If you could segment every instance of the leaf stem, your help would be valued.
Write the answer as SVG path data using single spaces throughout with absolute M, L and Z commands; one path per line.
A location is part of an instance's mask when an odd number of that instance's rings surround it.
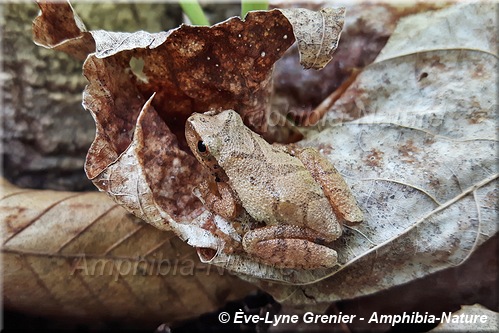
M 179 3 L 182 9 L 189 19 L 193 25 L 210 25 L 209 21 L 206 16 L 198 1 L 196 0 L 179 0 Z

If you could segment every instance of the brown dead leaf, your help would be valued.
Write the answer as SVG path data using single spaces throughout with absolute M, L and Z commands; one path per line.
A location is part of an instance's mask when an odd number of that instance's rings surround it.
M 337 48 L 341 32 L 343 28 L 345 13 L 345 8 L 336 9 L 330 8 L 324 8 L 318 11 L 312 11 L 300 9 L 281 9 L 281 11 L 291 23 L 295 37 L 298 42 L 298 49 L 300 53 L 300 63 L 306 68 L 321 69 L 327 65 L 332 59 L 332 55 Z
M 200 263 L 194 250 L 176 237 L 172 232 L 163 232 L 139 220 L 101 193 L 85 193 L 20 189 L 2 180 L 2 197 L 0 201 L 0 218 L 2 222 L 3 290 L 3 303 L 6 309 L 35 315 L 53 317 L 68 317 L 84 320 L 121 320 L 125 322 L 159 323 L 165 321 L 169 323 L 213 311 L 230 300 L 244 297 L 255 288 L 222 270 Z
M 131 84 L 136 86 L 145 99 L 156 93 L 153 104 L 173 132 L 182 129 L 186 118 L 193 112 L 203 112 L 210 109 L 234 109 L 240 113 L 248 126 L 260 133 L 266 133 L 269 102 L 271 90 L 271 72 L 274 64 L 294 42 L 296 35 L 299 41 L 303 66 L 321 68 L 331 59 L 332 53 L 336 48 L 343 23 L 344 9 L 325 9 L 320 12 L 298 9 L 251 12 L 243 20 L 235 17 L 211 27 L 200 27 L 182 26 L 167 33 L 150 34 L 143 31 L 131 34 L 102 31 L 92 31 L 97 59 L 113 56 L 122 51 L 128 51 L 118 56 L 125 60 L 121 69 L 134 72 L 137 80 L 131 79 Z M 33 27 L 35 41 L 40 45 L 52 48 L 54 44 L 71 43 L 82 48 L 89 47 L 78 37 L 86 31 L 69 4 L 51 4 L 39 3 L 43 13 L 36 19 Z M 58 30 L 56 16 L 67 17 L 74 16 L 77 23 L 71 24 L 64 21 L 64 29 Z M 143 65 L 143 69 L 135 73 L 130 63 L 139 60 Z M 57 30 L 53 37 L 44 36 Z
M 320 71 L 303 71 L 298 61 L 298 49 L 295 43 L 276 64 L 274 74 L 273 112 L 279 112 L 292 118 L 294 122 L 300 126 L 307 126 L 308 117 L 318 113 L 322 115 L 334 104 L 341 89 L 340 85 L 352 78 L 352 73 L 365 67 L 373 62 L 393 32 L 399 19 L 412 14 L 434 10 L 450 5 L 449 3 L 433 2 L 420 3 L 416 6 L 410 2 L 355 2 L 346 4 L 345 26 L 341 34 L 341 42 L 338 46 L 333 61 Z M 286 1 L 271 1 L 271 6 L 285 8 L 303 5 L 312 10 L 319 10 L 321 6 L 327 6 L 328 2 L 317 3 L 313 2 L 298 3 Z
M 95 51 L 95 43 L 93 38 L 90 33 L 86 30 L 85 25 L 74 11 L 69 2 L 62 2 L 55 8 L 52 2 L 40 0 L 38 4 L 41 10 L 40 14 L 33 22 L 33 39 L 36 44 L 42 46 L 67 53 L 78 59 L 83 60 L 91 53 Z M 51 25 L 46 23 L 51 21 Z
M 405 312 L 410 315 L 414 312 L 421 314 L 433 315 L 439 319 L 443 312 L 447 314 L 458 310 L 461 304 L 470 304 L 479 303 L 496 312 L 499 307 L 497 280 L 498 273 L 497 258 L 498 235 L 496 234 L 473 253 L 469 259 L 461 265 L 435 273 L 407 283 L 372 294 L 352 299 L 336 301 L 325 305 L 321 310 L 315 309 L 316 313 L 324 312 L 329 315 L 337 315 L 341 313 L 348 315 L 356 315 L 353 321 L 347 324 L 343 323 L 335 323 L 321 324 L 319 331 L 330 332 L 426 332 L 437 325 L 439 321 L 432 323 L 428 320 L 420 323 L 400 323 L 393 325 L 389 322 L 382 320 L 370 322 L 370 318 L 376 313 L 379 319 L 380 315 L 391 316 L 400 315 Z M 310 331 L 317 329 L 315 324 L 299 322 L 287 324 L 283 323 L 269 329 L 269 333 Z M 280 314 L 296 314 L 303 316 L 303 309 L 294 304 L 285 303 Z M 474 331 L 484 331 L 490 322 L 478 325 Z
M 375 62 L 363 71 L 318 124 L 323 130 L 299 144 L 319 147 L 343 174 L 363 209 L 366 219 L 360 226 L 348 228 L 334 247 L 338 251 L 341 265 L 324 277 L 305 281 L 300 287 L 265 284 L 265 289 L 278 299 L 294 304 L 327 304 L 333 300 L 348 299 L 375 293 L 463 263 L 483 243 L 497 233 L 497 183 L 498 177 L 496 122 L 495 118 L 497 69 L 496 26 L 493 4 L 454 5 L 444 10 L 416 15 L 402 20 Z M 408 43 L 408 36 L 416 36 L 416 40 Z
M 324 67 L 336 47 L 343 22 L 344 9 L 328 9 L 316 14 L 306 10 L 279 10 L 251 12 L 242 20 L 236 17 L 210 27 L 196 27 L 184 25 L 168 32 L 150 34 L 142 31 L 135 33 L 91 32 L 96 44 L 96 52 L 88 56 L 84 66 L 84 74 L 90 82 L 84 93 L 84 105 L 96 120 L 97 134 L 87 156 L 86 173 L 97 187 L 111 195 L 114 199 L 136 215 L 163 230 L 171 230 L 194 246 L 218 250 L 222 241 L 208 230 L 216 223 L 193 194 L 193 188 L 209 175 L 192 156 L 185 144 L 184 131 L 185 120 L 194 112 L 233 109 L 240 113 L 248 126 L 261 133 L 266 131 L 272 83 L 271 78 L 273 65 L 294 42 L 296 34 L 305 50 L 302 59 L 306 67 Z M 58 6 L 54 4 L 51 10 L 57 11 Z M 61 9 L 67 15 L 67 6 Z M 54 24 L 49 19 L 44 24 Z
M 255 263 L 249 257 L 220 253 L 211 261 L 255 280 L 275 296 L 292 304 L 327 304 L 334 300 L 371 294 L 461 263 L 482 243 L 495 233 L 497 167 L 494 153 L 497 145 L 492 117 L 495 76 L 497 70 L 493 10 L 485 4 L 454 7 L 443 11 L 411 17 L 401 22 L 377 60 L 363 71 L 335 104 L 320 127 L 324 129 L 317 137 L 310 137 L 301 144 L 319 147 L 344 175 L 363 209 L 366 219 L 360 226 L 346 230 L 343 237 L 333 244 L 339 255 L 340 266 L 331 270 L 304 271 L 280 270 Z M 212 109 L 236 108 L 252 128 L 262 131 L 262 111 L 267 107 L 271 66 L 291 35 L 291 25 L 279 11 L 251 13 L 244 21 L 234 18 L 210 28 L 183 26 L 164 34 L 95 32 L 97 51 L 86 59 L 84 71 L 90 82 L 84 97 L 85 107 L 91 111 L 97 123 L 97 136 L 87 159 L 87 173 L 97 186 L 131 211 L 159 228 L 170 229 L 193 246 L 218 250 L 224 240 L 206 230 L 224 225 L 217 217 L 211 217 L 191 194 L 191 190 L 205 175 L 183 145 L 183 123 L 190 112 Z M 249 63 L 260 66 L 260 70 L 242 74 L 240 69 Z M 131 68 L 132 61 L 145 64 L 140 72 Z M 220 44 L 231 45 L 234 57 L 227 57 L 228 48 Z M 413 34 L 418 34 L 417 42 L 407 44 Z M 275 30 L 266 31 L 267 23 Z M 248 38 L 242 45 L 238 38 Z M 266 284 L 259 278 L 274 281 Z M 277 52 L 271 58 L 270 50 Z

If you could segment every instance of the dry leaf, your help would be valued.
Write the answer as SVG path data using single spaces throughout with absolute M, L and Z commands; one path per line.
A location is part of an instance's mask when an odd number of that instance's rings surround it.
M 185 25 L 165 33 L 150 34 L 143 31 L 132 33 L 118 33 L 99 30 L 90 32 L 93 37 L 95 46 L 95 58 L 100 59 L 112 56 L 116 59 L 121 58 L 120 69 L 133 72 L 137 77 L 127 78 L 143 97 L 147 100 L 153 93 L 157 94 L 153 103 L 158 113 L 173 131 L 183 128 L 186 118 L 193 112 L 204 112 L 210 109 L 235 109 L 241 114 L 248 126 L 260 133 L 266 133 L 269 102 L 271 91 L 271 74 L 273 65 L 295 41 L 293 30 L 298 33 L 303 47 L 302 64 L 306 67 L 322 67 L 329 61 L 336 46 L 343 24 L 344 8 L 322 10 L 318 23 L 311 22 L 309 17 L 316 15 L 307 10 L 279 10 L 250 12 L 243 20 L 235 17 L 211 27 L 194 27 Z M 86 34 L 84 26 L 68 4 L 46 4 L 39 2 L 42 12 L 33 25 L 35 43 L 54 49 L 54 44 L 78 46 L 87 51 L 90 45 L 77 34 Z M 76 23 L 55 20 L 59 17 L 75 17 Z M 138 61 L 143 67 L 135 73 L 133 63 Z M 325 33 L 333 33 L 327 39 Z M 80 55 L 83 50 L 75 50 Z M 43 36 L 53 33 L 51 37 Z M 89 76 L 91 82 L 96 80 Z
M 272 97 L 273 112 L 280 111 L 288 117 L 292 117 L 295 123 L 305 126 L 308 115 L 317 107 L 329 109 L 336 100 L 335 95 L 339 95 L 340 85 L 351 78 L 354 71 L 361 69 L 373 62 L 393 32 L 398 21 L 402 17 L 421 12 L 439 9 L 443 6 L 449 6 L 451 3 L 435 2 L 418 3 L 416 7 L 413 2 L 351 2 L 345 3 L 346 9 L 345 25 L 341 35 L 341 42 L 335 52 L 334 61 L 330 63 L 321 71 L 304 71 L 298 64 L 298 49 L 295 44 L 276 64 L 274 71 L 274 93 Z M 303 3 L 308 9 L 317 10 L 328 4 L 334 5 L 334 1 L 325 1 L 320 3 L 312 2 Z M 271 6 L 279 8 L 285 8 L 297 6 L 296 2 L 282 1 L 270 1 Z
M 138 32 L 133 34 L 102 31 L 91 32 L 96 44 L 96 52 L 88 56 L 84 66 L 84 74 L 90 82 L 84 93 L 84 105 L 96 119 L 97 134 L 87 157 L 86 170 L 88 176 L 100 190 L 105 191 L 131 212 L 159 228 L 173 231 L 192 246 L 212 249 L 214 254 L 225 242 L 208 229 L 228 223 L 212 217 L 193 194 L 194 187 L 210 174 L 195 161 L 185 144 L 184 124 L 187 117 L 194 112 L 204 112 L 211 109 L 236 109 L 250 127 L 260 132 L 265 132 L 271 89 L 271 76 L 273 65 L 293 43 L 297 34 L 304 49 L 303 61 L 305 66 L 320 68 L 328 62 L 336 46 L 343 23 L 344 9 L 328 9 L 314 14 L 307 10 L 265 11 L 250 12 L 243 20 L 236 17 L 210 27 L 194 27 L 184 25 L 168 32 L 153 34 Z M 235 256 L 235 265 L 249 261 L 247 257 Z M 61 7 L 66 15 L 67 7 Z
M 300 62 L 305 68 L 322 69 L 331 61 L 333 52 L 336 50 L 344 23 L 345 9 L 341 8 L 338 10 L 331 8 L 325 8 L 318 11 L 312 11 L 300 9 L 280 9 L 289 21 L 293 27 L 293 31 L 298 43 L 298 47 L 300 54 Z
M 463 333 L 468 332 L 497 332 L 499 329 L 499 313 L 490 310 L 478 304 L 472 305 L 463 305 L 459 311 L 453 312 L 451 322 L 441 322 L 437 327 L 429 332 L 459 332 Z M 472 320 L 476 317 L 476 321 Z
M 55 8 L 52 3 L 46 1 L 39 1 L 38 4 L 41 10 L 40 14 L 33 22 L 33 38 L 36 44 L 42 46 L 67 53 L 83 61 L 89 53 L 94 52 L 95 48 L 95 43 L 90 33 L 86 30 L 85 26 L 73 9 L 69 3 L 62 2 Z M 47 21 L 52 22 L 52 24 L 46 24 Z
M 3 303 L 6 309 L 42 316 L 57 317 L 68 317 L 85 320 L 118 320 L 154 324 L 177 321 L 217 309 L 229 300 L 245 297 L 254 288 L 227 273 L 212 266 L 200 263 L 194 250 L 176 237 L 173 233 L 161 231 L 139 220 L 101 193 L 85 193 L 20 189 L 2 180 L 2 197 L 0 202 L 3 242 L 2 248 L 3 262 Z
M 495 18 L 492 4 L 458 5 L 439 12 L 411 17 L 401 22 L 378 59 L 363 72 L 337 102 L 322 123 L 320 134 L 301 143 L 320 148 L 345 176 L 367 217 L 360 226 L 346 230 L 343 237 L 332 245 L 339 253 L 340 266 L 332 270 L 301 271 L 281 270 L 258 264 L 243 256 L 220 253 L 211 261 L 248 277 L 289 282 L 285 284 L 258 282 L 273 295 L 292 304 L 326 304 L 337 299 L 351 298 L 376 292 L 460 263 L 480 244 L 495 233 L 497 168 L 494 153 L 497 147 L 493 115 L 497 64 L 495 45 Z M 185 118 L 193 111 L 202 112 L 212 108 L 236 108 L 254 130 L 265 128 L 262 116 L 267 105 L 271 67 L 292 37 L 289 23 L 279 11 L 252 13 L 243 22 L 235 18 L 210 28 L 186 27 L 160 34 L 125 34 L 94 32 L 98 52 L 87 59 L 84 70 L 90 84 L 84 95 L 85 104 L 97 120 L 97 136 L 87 160 L 87 173 L 99 188 L 106 191 L 131 211 L 160 228 L 171 229 L 194 246 L 218 249 L 221 240 L 206 229 L 231 227 L 216 217 L 212 219 L 191 193 L 193 187 L 207 175 L 186 151 L 181 134 Z M 216 43 L 208 50 L 205 41 L 215 39 L 211 34 L 243 56 L 226 57 L 224 46 Z M 256 72 L 240 74 L 249 63 L 261 66 Z M 416 33 L 419 38 L 406 50 L 400 47 Z M 132 70 L 130 62 L 144 63 L 142 71 Z M 473 45 L 460 37 L 464 34 L 473 36 Z M 238 38 L 254 38 L 242 45 L 238 44 Z M 263 28 L 270 21 L 274 30 L 268 32 Z M 270 41 L 269 48 L 256 44 Z M 236 70 L 235 59 L 242 59 Z M 319 58 L 315 50 L 311 59 Z M 269 33 L 264 42 L 260 36 Z
M 495 86 L 497 69 L 495 16 L 492 4 L 457 5 L 437 12 L 416 15 L 402 20 L 377 60 L 362 72 L 320 123 L 323 131 L 299 144 L 320 147 L 347 180 L 365 213 L 366 220 L 357 227 L 347 229 L 342 238 L 333 245 L 340 255 L 341 266 L 316 281 L 295 280 L 304 286 L 286 286 L 275 284 L 262 284 L 266 290 L 279 299 L 292 303 L 328 303 L 335 300 L 352 298 L 390 288 L 461 263 L 482 243 L 497 232 L 497 144 L 495 118 Z M 419 35 L 410 48 L 400 46 L 407 43 L 408 36 Z
M 464 263 L 458 266 L 440 271 L 409 282 L 362 297 L 334 302 L 326 311 L 330 313 L 336 309 L 335 313 L 339 312 L 356 314 L 358 318 L 370 318 L 374 313 L 388 315 L 396 315 L 405 312 L 409 313 L 416 311 L 433 315 L 440 317 L 443 312 L 447 313 L 455 311 L 460 308 L 460 304 L 470 304 L 479 303 L 496 310 L 498 303 L 497 284 L 498 268 L 496 264 L 497 260 L 498 233 L 479 247 Z M 348 325 L 351 332 L 357 332 L 371 331 L 375 332 L 398 331 L 425 331 L 433 325 L 413 325 L 399 324 L 392 328 L 390 323 L 382 322 L 377 323 L 360 320 Z

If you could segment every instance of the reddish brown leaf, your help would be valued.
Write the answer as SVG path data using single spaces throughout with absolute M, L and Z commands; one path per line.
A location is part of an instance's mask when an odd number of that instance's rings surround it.
M 113 199 L 144 220 L 163 230 L 172 230 L 191 245 L 216 251 L 222 249 L 227 240 L 212 230 L 222 227 L 218 217 L 213 217 L 192 193 L 201 180 L 211 176 L 194 159 L 185 144 L 184 131 L 185 120 L 194 112 L 213 110 L 235 109 L 242 116 L 248 126 L 261 133 L 266 132 L 273 65 L 293 43 L 296 36 L 302 51 L 302 62 L 305 67 L 321 68 L 328 62 L 336 46 L 343 23 L 344 9 L 329 9 L 316 13 L 301 9 L 250 12 L 243 20 L 236 17 L 210 27 L 183 26 L 165 33 L 149 34 L 143 31 L 135 33 L 92 32 L 96 45 L 96 52 L 88 56 L 84 66 L 84 74 L 90 82 L 84 93 L 84 107 L 93 114 L 98 132 L 87 157 L 86 173 L 97 187 L 111 195 Z M 233 255 L 234 265 L 245 267 L 251 257 Z M 282 273 L 277 271 L 275 279 L 281 279 Z
M 264 131 L 268 92 L 271 66 L 264 63 L 268 49 L 252 49 L 266 29 L 249 35 L 257 38 L 240 45 L 232 41 L 232 27 L 244 27 L 253 32 L 251 22 L 261 17 L 262 13 L 251 14 L 245 22 L 233 19 L 210 28 L 184 27 L 160 34 L 94 32 L 97 52 L 88 58 L 84 71 L 90 83 L 85 96 L 85 104 L 97 121 L 98 135 L 88 157 L 87 172 L 98 187 L 105 190 L 130 211 L 160 228 L 171 230 L 194 246 L 211 249 L 199 251 L 219 265 L 227 265 L 240 274 L 270 280 L 291 282 L 287 285 L 265 282 L 261 284 L 276 297 L 294 304 L 312 303 L 327 304 L 334 300 L 368 295 L 461 263 L 483 242 L 494 233 L 497 172 L 494 155 L 489 152 L 497 148 L 492 123 L 494 69 L 497 65 L 494 44 L 492 9 L 481 6 L 459 7 L 406 20 L 376 61 L 359 75 L 331 108 L 331 102 L 323 108 L 329 110 L 322 134 L 308 139 L 307 144 L 319 147 L 346 177 L 367 218 L 360 227 L 345 230 L 344 235 L 333 245 L 339 254 L 339 266 L 330 271 L 281 271 L 255 264 L 249 257 L 216 252 L 226 240 L 210 230 L 217 229 L 223 233 L 218 217 L 209 215 L 190 193 L 193 187 L 208 174 L 201 170 L 186 151 L 182 133 L 185 119 L 191 112 L 212 109 L 235 108 L 255 130 Z M 278 24 L 280 37 L 287 40 L 286 25 L 276 11 L 266 13 Z M 237 73 L 235 68 L 263 61 L 261 72 Z M 206 44 L 205 40 L 233 45 L 230 50 L 216 44 Z M 361 42 L 354 57 L 363 61 Z M 233 51 L 234 57 L 227 58 L 222 51 Z M 267 39 L 277 43 L 279 35 Z M 472 160 L 464 155 L 473 150 Z M 143 62 L 142 70 L 133 66 Z M 416 32 L 420 38 L 410 39 Z M 384 40 L 375 46 L 377 51 Z M 182 188 L 170 188 L 182 184 Z
M 251 128 L 265 133 L 271 88 L 271 73 L 275 62 L 295 40 L 294 32 L 302 39 L 317 35 L 311 40 L 302 40 L 302 46 L 308 46 L 309 55 L 303 58 L 312 60 L 308 67 L 320 67 L 329 60 L 342 27 L 343 11 L 329 10 L 315 14 L 301 10 L 273 11 L 251 12 L 243 19 L 233 18 L 212 27 L 194 27 L 185 25 L 165 33 L 149 34 L 143 31 L 132 34 L 101 31 L 92 32 L 96 45 L 96 52 L 88 57 L 84 65 L 84 74 L 90 82 L 84 93 L 84 105 L 96 119 L 97 134 L 87 156 L 86 171 L 98 188 L 106 192 L 136 215 L 163 230 L 172 230 L 192 245 L 217 249 L 220 241 L 207 230 L 210 222 L 199 200 L 192 194 L 193 188 L 208 176 L 188 151 L 183 133 L 185 120 L 191 113 L 212 110 L 236 109 Z M 312 15 L 318 15 L 319 25 L 310 20 Z M 327 31 L 332 32 L 333 38 L 323 39 Z
M 93 38 L 90 33 L 86 31 L 84 24 L 74 11 L 69 2 L 62 2 L 55 7 L 52 2 L 42 0 L 37 2 L 41 10 L 41 14 L 33 21 L 33 39 L 36 44 L 42 46 L 65 52 L 83 61 L 87 55 L 95 51 L 95 43 Z

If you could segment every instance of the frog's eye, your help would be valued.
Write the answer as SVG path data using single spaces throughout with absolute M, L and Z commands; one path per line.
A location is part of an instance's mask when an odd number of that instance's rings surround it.
M 199 140 L 197 144 L 197 148 L 200 153 L 205 153 L 207 150 L 207 148 L 203 141 Z

